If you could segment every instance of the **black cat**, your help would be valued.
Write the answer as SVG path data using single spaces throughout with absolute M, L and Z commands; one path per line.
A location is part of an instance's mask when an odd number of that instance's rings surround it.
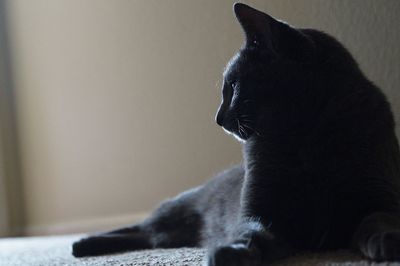
M 79 240 L 73 246 L 73 254 L 77 257 L 140 249 L 186 247 L 209 247 L 207 262 L 209 266 L 234 265 L 261 265 L 305 250 L 318 251 L 351 248 L 374 260 L 400 260 L 400 163 L 399 149 L 394 130 L 394 121 L 389 105 L 381 91 L 364 77 L 353 58 L 343 46 L 333 38 L 319 31 L 310 29 L 296 29 L 244 4 L 234 4 L 234 11 L 246 37 L 246 43 L 228 64 L 224 73 L 223 99 L 216 118 L 218 124 L 243 142 L 244 164 L 225 171 L 202 186 L 186 192 L 163 203 L 144 223 Z

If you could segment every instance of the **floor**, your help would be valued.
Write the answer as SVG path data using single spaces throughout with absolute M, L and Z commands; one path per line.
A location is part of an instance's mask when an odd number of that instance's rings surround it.
M 70 236 L 36 237 L 0 239 L 0 266 L 29 266 L 33 265 L 37 266 L 60 265 L 84 265 L 88 266 L 97 265 L 116 265 L 120 266 L 135 265 L 152 265 L 156 266 L 160 265 L 197 266 L 203 265 L 202 264 L 205 253 L 204 249 L 192 249 L 186 248 L 180 249 L 158 250 L 149 250 L 124 253 L 104 256 L 75 259 L 71 254 L 71 243 L 82 236 L 72 235 Z M 372 263 L 346 251 L 342 251 L 328 254 L 309 254 L 291 258 L 274 264 L 280 266 L 287 266 L 291 265 L 302 266 L 316 265 L 323 266 L 359 266 L 363 265 L 376 266 L 400 266 L 400 263 Z

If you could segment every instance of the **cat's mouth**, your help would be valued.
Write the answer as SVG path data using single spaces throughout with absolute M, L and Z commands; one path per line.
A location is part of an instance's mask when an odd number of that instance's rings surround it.
M 234 132 L 232 132 L 223 127 L 222 127 L 224 131 L 228 134 L 233 136 L 239 141 L 243 143 L 247 142 L 246 141 L 246 139 L 242 139 L 239 135 Z
M 253 133 L 253 130 L 249 126 L 242 122 L 238 119 L 235 119 L 229 123 L 224 123 L 222 126 L 223 129 L 227 134 L 232 135 L 239 141 L 245 143 L 250 137 Z
M 215 119 L 217 124 L 222 127 L 227 134 L 232 135 L 239 141 L 245 143 L 255 132 L 258 136 L 259 134 L 254 128 L 254 119 L 251 119 L 250 115 L 237 114 L 233 115 L 226 112 L 221 106 L 218 110 Z

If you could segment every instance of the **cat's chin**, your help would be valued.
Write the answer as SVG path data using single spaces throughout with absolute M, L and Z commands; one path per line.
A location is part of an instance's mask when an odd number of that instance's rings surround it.
M 246 139 L 243 139 L 235 133 L 228 130 L 223 127 L 221 128 L 229 135 L 231 135 L 240 142 L 242 143 L 246 143 Z

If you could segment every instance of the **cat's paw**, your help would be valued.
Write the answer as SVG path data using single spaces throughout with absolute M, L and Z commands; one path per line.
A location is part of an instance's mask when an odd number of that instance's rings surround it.
M 379 233 L 372 235 L 369 240 L 367 245 L 367 256 L 374 260 L 379 261 L 400 261 L 400 231 L 388 231 L 390 232 Z
M 87 237 L 89 238 L 84 238 L 80 240 L 73 243 L 72 248 L 72 255 L 76 257 L 78 257 L 91 256 L 93 243 L 93 238 L 91 237 Z
M 109 245 L 113 244 L 111 243 L 107 243 L 109 242 L 107 238 L 100 236 L 92 236 L 90 237 L 84 238 L 80 240 L 73 243 L 72 248 L 72 255 L 76 257 L 95 256 L 104 254 L 107 250 Z
M 221 246 L 216 248 L 210 251 L 207 258 L 207 266 L 259 266 L 261 263 L 261 259 L 257 253 L 253 250 L 249 249 L 249 248 L 242 244 L 231 244 L 233 245 Z

